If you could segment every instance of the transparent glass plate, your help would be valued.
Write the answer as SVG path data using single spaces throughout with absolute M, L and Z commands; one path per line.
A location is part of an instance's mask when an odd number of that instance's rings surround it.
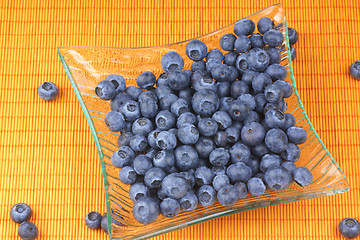
M 295 165 L 307 167 L 313 173 L 314 179 L 312 184 L 306 187 L 300 187 L 296 184 L 292 184 L 287 190 L 276 192 L 267 190 L 263 196 L 255 197 L 249 195 L 246 199 L 240 200 L 233 207 L 225 207 L 217 203 L 209 208 L 199 207 L 193 212 L 181 212 L 178 216 L 171 218 L 160 217 L 155 222 L 145 226 L 138 223 L 131 214 L 132 203 L 128 195 L 129 186 L 122 184 L 119 179 L 119 169 L 111 165 L 111 154 L 118 149 L 117 144 L 118 135 L 109 131 L 104 122 L 104 117 L 110 110 L 110 102 L 101 100 L 95 95 L 94 90 L 98 82 L 103 81 L 108 74 L 121 74 L 127 81 L 127 86 L 136 85 L 136 77 L 144 71 L 151 71 L 158 77 L 162 72 L 160 60 L 163 55 L 170 51 L 178 52 L 185 60 L 185 69 L 190 69 L 192 61 L 185 55 L 185 46 L 189 40 L 177 43 L 161 46 L 138 48 L 77 47 L 59 47 L 60 58 L 92 132 L 99 155 L 103 174 L 106 196 L 108 219 L 110 234 L 110 239 L 122 239 L 147 238 L 182 228 L 211 219 L 252 209 L 341 193 L 347 191 L 350 187 L 345 176 L 315 131 L 305 111 L 297 91 L 291 61 L 287 31 L 287 25 L 284 10 L 280 4 L 267 8 L 247 17 L 256 23 L 260 18 L 266 16 L 272 19 L 285 37 L 281 54 L 282 58 L 281 64 L 287 68 L 289 72 L 287 79 L 294 88 L 294 93 L 287 101 L 288 107 L 287 112 L 292 113 L 297 121 L 297 126 L 302 126 L 308 133 L 308 140 L 301 146 L 301 156 Z M 233 32 L 233 24 L 213 32 L 196 38 L 206 43 L 208 49 L 219 48 L 219 39 L 223 34 Z

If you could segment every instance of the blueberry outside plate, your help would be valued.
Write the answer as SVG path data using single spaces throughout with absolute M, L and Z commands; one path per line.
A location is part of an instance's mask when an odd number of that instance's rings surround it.
M 287 100 L 288 107 L 287 112 L 292 113 L 297 121 L 297 126 L 302 126 L 308 133 L 308 140 L 300 146 L 302 150 L 300 160 L 296 162 L 296 166 L 303 166 L 312 171 L 314 178 L 312 184 L 306 187 L 300 187 L 296 184 L 292 184 L 287 190 L 278 192 L 267 190 L 263 196 L 257 197 L 250 196 L 245 199 L 238 201 L 233 207 L 225 207 L 217 203 L 209 208 L 199 207 L 193 212 L 183 212 L 173 218 L 166 218 L 161 216 L 153 223 L 145 226 L 138 223 L 133 217 L 131 211 L 133 205 L 128 195 L 129 186 L 122 184 L 118 178 L 120 169 L 112 166 L 110 158 L 113 152 L 117 150 L 117 139 L 119 135 L 113 133 L 108 130 L 104 122 L 105 114 L 110 111 L 110 102 L 101 100 L 95 95 L 94 90 L 98 82 L 103 81 L 108 74 L 121 74 L 127 81 L 127 86 L 136 85 L 136 76 L 145 71 L 151 71 L 158 77 L 162 72 L 160 60 L 163 55 L 170 51 L 178 52 L 185 60 L 185 69 L 189 69 L 192 61 L 185 55 L 185 46 L 189 40 L 168 45 L 139 48 L 79 47 L 59 47 L 60 58 L 92 132 L 99 155 L 102 169 L 105 188 L 107 209 L 108 223 L 113 219 L 109 227 L 110 239 L 123 239 L 148 238 L 215 218 L 248 210 L 302 200 L 326 196 L 344 192 L 350 189 L 349 183 L 341 170 L 315 131 L 305 111 L 296 88 L 289 48 L 289 42 L 287 32 L 287 24 L 284 11 L 281 5 L 277 4 L 262 10 L 247 17 L 256 23 L 260 18 L 266 16 L 275 21 L 275 26 L 284 34 L 285 38 L 281 54 L 282 60 L 281 64 L 287 68 L 289 72 L 287 79 L 292 85 L 295 93 Z M 197 38 L 205 43 L 209 49 L 216 48 L 220 49 L 219 40 L 223 34 L 233 32 L 233 23 L 216 31 Z

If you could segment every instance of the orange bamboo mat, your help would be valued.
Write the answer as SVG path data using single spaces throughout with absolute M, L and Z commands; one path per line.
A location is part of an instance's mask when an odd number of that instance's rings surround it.
M 34 211 L 33 221 L 37 224 L 42 239 L 105 239 L 106 235 L 100 231 L 90 231 L 84 225 L 84 215 L 91 210 L 105 212 L 104 192 L 99 160 L 90 131 L 57 54 L 57 47 L 76 45 L 136 47 L 171 43 L 187 39 L 210 32 L 277 2 L 261 0 L 168 1 L 164 0 L 140 1 L 82 0 L 40 1 L 4 0 L 0 2 L 0 239 L 17 239 L 17 225 L 9 220 L 9 211 L 12 205 L 18 202 L 25 202 L 31 205 Z M 353 61 L 360 59 L 360 6 L 358 1 L 314 0 L 283 1 L 289 25 L 299 30 L 300 39 L 296 46 L 297 58 L 294 63 L 295 74 L 300 94 L 314 127 L 348 178 L 352 187 L 351 191 L 340 195 L 259 209 L 220 218 L 161 236 L 155 239 L 340 239 L 336 224 L 344 217 L 355 217 L 360 219 L 360 164 L 359 160 L 360 148 L 360 83 L 350 77 L 347 70 Z M 42 81 L 53 81 L 60 87 L 60 95 L 55 102 L 44 102 L 38 98 L 36 90 Z

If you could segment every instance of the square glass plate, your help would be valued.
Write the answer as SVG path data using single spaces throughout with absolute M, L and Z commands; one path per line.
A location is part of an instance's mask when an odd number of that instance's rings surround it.
M 267 189 L 264 195 L 259 197 L 249 196 L 230 207 L 225 207 L 218 203 L 210 207 L 205 208 L 200 206 L 193 212 L 181 212 L 178 216 L 171 218 L 160 217 L 154 222 L 146 226 L 138 223 L 133 217 L 131 211 L 133 205 L 128 195 L 129 186 L 122 184 L 119 179 L 119 169 L 111 165 L 111 154 L 118 149 L 117 142 L 118 135 L 109 131 L 104 122 L 104 117 L 110 110 L 110 102 L 101 100 L 95 95 L 94 90 L 98 82 L 103 81 L 108 74 L 121 74 L 127 81 L 127 86 L 136 86 L 136 76 L 145 71 L 151 71 L 158 77 L 162 72 L 160 60 L 163 55 L 170 51 L 178 52 L 185 60 L 185 69 L 190 69 L 192 61 L 185 55 L 185 46 L 189 40 L 168 45 L 139 48 L 76 47 L 59 47 L 60 58 L 92 132 L 99 155 L 102 169 L 106 196 L 106 200 L 108 216 L 110 239 L 122 239 L 147 238 L 182 228 L 211 219 L 252 209 L 341 193 L 349 190 L 350 186 L 345 176 L 315 131 L 305 111 L 297 91 L 291 61 L 287 31 L 287 24 L 284 11 L 281 5 L 277 4 L 262 10 L 247 17 L 256 23 L 262 17 L 266 16 L 274 20 L 276 27 L 285 35 L 285 40 L 281 49 L 282 60 L 281 64 L 287 68 L 289 72 L 287 79 L 292 85 L 294 89 L 294 94 L 286 100 L 288 107 L 286 112 L 292 113 L 296 119 L 296 126 L 302 126 L 308 133 L 308 140 L 301 146 L 301 156 L 295 165 L 307 167 L 314 175 L 312 184 L 306 187 L 301 187 L 293 183 L 287 190 L 276 192 Z M 216 48 L 220 49 L 219 40 L 223 34 L 233 32 L 233 23 L 216 31 L 197 38 L 205 43 L 209 49 Z

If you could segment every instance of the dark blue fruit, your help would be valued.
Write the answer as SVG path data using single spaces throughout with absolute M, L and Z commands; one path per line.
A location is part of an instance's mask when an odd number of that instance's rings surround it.
M 188 44 L 186 46 L 185 51 L 187 55 L 190 59 L 194 61 L 198 61 L 202 60 L 206 57 L 207 53 L 207 47 L 202 41 L 195 39 L 188 42 Z
M 236 52 L 240 53 L 244 53 L 250 50 L 251 48 L 251 43 L 250 38 L 244 35 L 240 35 L 235 41 L 234 45 L 235 47 Z
M 279 153 L 283 152 L 286 148 L 288 142 L 288 138 L 284 132 L 282 130 L 278 129 L 270 129 L 266 134 L 265 139 L 265 143 L 269 150 L 275 153 Z
M 233 185 L 229 185 L 231 184 L 221 187 L 217 194 L 217 197 L 220 203 L 225 206 L 230 206 L 234 205 L 237 201 L 240 193 L 238 188 Z
M 160 210 L 158 202 L 154 199 L 149 197 L 144 197 L 135 202 L 132 211 L 134 217 L 139 223 L 144 224 L 149 224 L 155 221 L 158 217 L 160 213 Z
M 259 196 L 263 195 L 266 189 L 266 187 L 264 183 L 261 178 L 256 177 L 252 177 L 252 178 L 248 180 L 247 184 L 248 192 L 254 196 Z
M 228 51 L 230 51 L 234 49 L 234 43 L 236 39 L 236 36 L 230 33 L 223 35 L 220 39 L 220 46 L 223 50 Z
M 301 187 L 307 186 L 311 184 L 313 180 L 313 175 L 307 168 L 303 167 L 299 167 L 292 172 L 293 176 L 294 179 L 296 183 L 298 183 Z
M 143 91 L 139 88 L 134 86 L 130 86 L 128 88 L 127 86 L 125 93 L 130 97 L 132 98 L 130 99 L 137 101 L 139 96 Z
M 184 61 L 183 59 L 178 53 L 174 52 L 169 52 L 162 56 L 161 61 L 161 66 L 163 70 L 167 73 L 177 70 L 181 71 L 183 69 L 184 65 Z
M 266 68 L 265 73 L 266 73 L 274 80 L 284 80 L 287 76 L 287 69 L 283 66 L 279 64 L 273 64 L 271 65 L 270 65 Z
M 307 137 L 307 132 L 301 127 L 297 127 L 293 126 L 295 127 L 291 127 L 286 130 L 286 133 L 289 139 L 289 141 L 293 143 L 298 145 L 303 143 L 306 141 Z
M 216 201 L 217 200 L 216 195 L 217 194 L 214 188 L 210 185 L 202 185 L 198 190 L 196 194 L 199 202 L 203 207 L 208 207 L 214 204 Z
M 260 34 L 254 34 L 250 36 L 251 47 L 254 48 L 263 48 L 265 44 L 264 44 L 262 35 Z
M 344 218 L 339 224 L 338 228 L 341 235 L 345 238 L 350 239 L 357 238 L 360 234 L 360 225 L 359 221 L 353 218 Z
M 350 75 L 356 79 L 360 79 L 360 61 L 356 61 L 352 63 L 349 69 Z
M 100 213 L 93 211 L 87 214 L 85 218 L 85 224 L 88 228 L 93 229 L 95 229 L 100 228 L 101 224 L 102 217 Z
M 11 208 L 10 213 L 10 219 L 16 223 L 21 223 L 27 221 L 29 221 L 32 215 L 32 210 L 30 206 L 24 203 L 17 203 Z
M 219 98 L 216 93 L 210 90 L 202 90 L 195 93 L 192 99 L 192 106 L 194 111 L 198 114 L 202 116 L 212 116 L 212 114 L 218 110 L 220 101 Z
M 37 238 L 38 236 L 38 229 L 34 223 L 25 221 L 21 223 L 18 229 L 18 234 L 21 239 L 26 240 L 33 240 Z
M 179 199 L 180 207 L 182 211 L 186 212 L 195 210 L 198 204 L 198 200 L 196 195 L 195 194 L 192 190 L 189 190 L 184 196 Z
M 235 34 L 238 36 L 245 35 L 245 36 L 250 35 L 254 32 L 255 28 L 255 25 L 253 21 L 249 19 L 242 19 L 238 21 L 235 24 L 233 29 Z
M 291 173 L 282 167 L 272 167 L 274 168 L 269 168 L 265 173 L 264 178 L 266 183 L 268 187 L 274 191 L 284 190 L 287 189 L 290 184 L 292 180 L 292 176 Z
M 246 124 L 242 129 L 241 134 L 241 139 L 243 142 L 245 144 L 249 146 L 254 146 L 260 144 L 263 140 L 265 136 L 265 130 L 263 126 L 260 123 L 254 122 Z
M 212 165 L 217 166 L 225 166 L 228 162 L 230 158 L 230 155 L 228 151 L 223 148 L 216 148 L 210 153 L 209 160 Z
M 264 33 L 263 38 L 264 43 L 270 46 L 271 47 L 277 47 L 281 46 L 284 40 L 284 36 L 283 35 L 279 30 L 271 29 Z
M 288 28 L 288 33 L 289 43 L 290 45 L 294 45 L 298 40 L 298 35 L 297 31 L 293 28 Z
M 261 20 L 260 18 L 257 24 L 258 31 L 262 34 L 266 33 L 268 30 L 269 32 L 269 30 L 274 28 L 274 23 L 270 18 L 266 17 L 262 17 Z
M 229 66 L 235 66 L 236 61 L 239 55 L 235 50 L 231 50 L 233 51 L 230 51 L 224 55 L 224 63 L 228 65 Z
M 177 200 L 170 198 L 165 198 L 160 204 L 160 211 L 163 216 L 168 217 L 173 217 L 179 214 L 180 210 L 180 204 Z
M 109 81 L 104 80 L 104 81 L 99 82 L 95 89 L 95 92 L 98 97 L 103 100 L 110 100 L 114 98 L 116 94 L 116 89 L 114 85 L 114 84 Z M 40 86 L 38 90 L 39 96 L 45 100 L 50 100 L 54 99 L 57 95 L 58 90 L 57 89 L 56 85 L 50 82 L 46 82 L 41 85 Z
M 198 154 L 196 150 L 191 146 L 187 145 L 183 145 L 175 149 L 175 154 L 176 166 L 179 170 L 183 171 L 187 171 L 191 169 L 196 167 L 198 163 Z

